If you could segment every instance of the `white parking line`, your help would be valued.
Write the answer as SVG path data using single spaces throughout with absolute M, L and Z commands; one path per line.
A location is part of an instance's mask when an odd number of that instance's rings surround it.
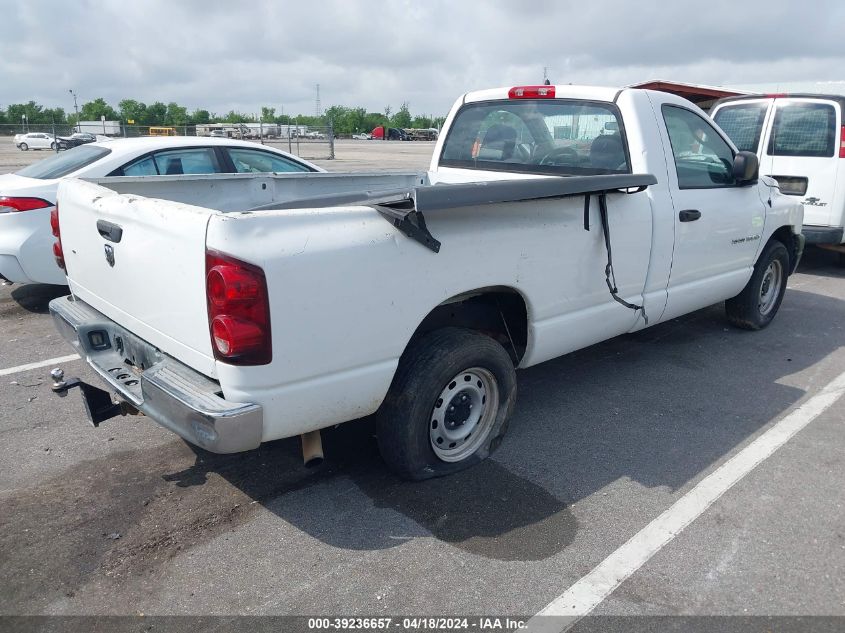
M 579 619 L 588 614 L 622 583 L 707 509 L 727 491 L 845 394 L 845 373 L 842 373 L 820 391 L 705 478 L 664 512 L 538 613 L 527 624 L 530 631 L 545 632 L 562 631 L 570 627 Z
M 77 354 L 67 355 L 68 356 L 59 357 L 42 361 L 4 369 L 0 369 L 0 376 L 3 376 L 38 368 L 79 359 L 81 357 Z

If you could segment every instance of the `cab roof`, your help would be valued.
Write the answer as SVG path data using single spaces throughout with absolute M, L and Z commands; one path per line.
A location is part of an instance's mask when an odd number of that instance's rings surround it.
M 553 88 L 555 92 L 555 98 L 563 98 L 609 102 L 613 102 L 624 89 L 612 87 L 593 86 L 562 84 L 564 85 L 536 86 L 524 86 L 528 88 Z M 476 91 L 465 93 L 463 103 L 500 100 L 508 100 L 510 91 L 520 86 L 510 86 Z

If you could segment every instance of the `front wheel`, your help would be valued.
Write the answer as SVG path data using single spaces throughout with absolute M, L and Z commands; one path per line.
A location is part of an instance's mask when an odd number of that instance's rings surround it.
M 474 331 L 450 327 L 431 332 L 410 345 L 401 358 L 389 392 L 377 414 L 377 435 L 380 451 L 387 465 L 402 478 L 420 480 L 451 474 L 482 461 L 498 447 L 505 433 L 516 395 L 516 380 L 513 362 L 503 347 L 490 337 Z
M 19 146 L 19 148 L 23 151 L 27 151 L 29 148 L 27 144 L 25 143 L 21 143 Z
M 58 146 L 57 143 L 53 142 L 52 144 L 51 142 L 50 148 L 52 151 L 56 151 Z
M 725 307 L 728 318 L 732 324 L 743 329 L 758 330 L 768 326 L 780 307 L 786 289 L 789 266 L 789 257 L 787 249 L 781 242 L 774 240 L 767 244 L 754 267 L 754 271 L 751 278 L 741 293 L 725 302 Z

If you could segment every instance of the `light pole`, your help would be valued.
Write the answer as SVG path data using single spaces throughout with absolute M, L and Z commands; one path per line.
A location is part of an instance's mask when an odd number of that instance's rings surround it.
M 79 121 L 79 112 L 77 102 L 77 96 L 73 90 L 69 88 L 69 93 L 72 94 L 74 101 L 74 105 L 76 116 L 77 131 L 81 133 L 81 129 Z

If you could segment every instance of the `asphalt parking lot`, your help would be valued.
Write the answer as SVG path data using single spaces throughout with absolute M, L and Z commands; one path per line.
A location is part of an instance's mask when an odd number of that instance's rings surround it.
M 250 453 L 224 456 L 201 452 L 143 417 L 118 418 L 91 429 L 78 393 L 62 399 L 50 393 L 48 374 L 54 363 L 26 370 L 23 366 L 73 354 L 54 329 L 46 307 L 64 288 L 33 285 L 0 287 L 0 564 L 0 615 L 491 615 L 528 617 L 580 595 L 595 615 L 700 616 L 845 616 L 845 386 L 845 272 L 832 254 L 809 249 L 772 326 L 758 333 L 732 329 L 718 306 L 597 345 L 518 373 L 519 398 L 508 436 L 493 458 L 459 475 L 422 483 L 403 483 L 388 472 L 377 453 L 371 419 L 349 423 L 323 433 L 328 459 L 313 470 L 302 467 L 298 439 L 276 441 Z M 337 161 L 314 161 L 332 170 L 425 169 L 433 143 L 339 143 Z M 97 384 L 97 379 L 79 359 L 59 363 L 67 372 Z M 717 488 L 737 463 L 746 465 L 732 486 Z M 656 538 L 653 520 L 664 516 L 675 526 Z M 600 590 L 595 569 L 610 571 L 614 579 Z M 0 172 L 14 168 L 14 156 L 1 150 Z M 681 517 L 691 503 L 701 507 Z

